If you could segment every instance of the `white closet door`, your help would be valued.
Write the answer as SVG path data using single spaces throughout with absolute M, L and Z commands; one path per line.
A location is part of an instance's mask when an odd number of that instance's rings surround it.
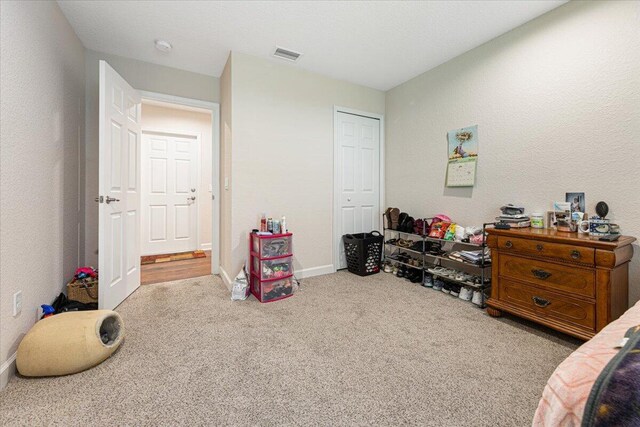
M 142 239 L 142 255 L 165 254 L 197 250 L 197 186 L 199 142 L 196 137 L 157 133 L 145 133 L 143 137 L 142 168 L 142 222 L 143 226 Z
M 140 285 L 140 217 L 139 213 L 140 199 L 140 169 L 138 165 L 140 157 L 140 125 L 141 99 L 139 93 L 135 90 L 114 70 L 104 61 L 100 61 L 99 74 L 99 240 L 99 271 L 100 275 L 99 298 L 99 308 L 104 309 L 113 309 L 119 304 Z
M 346 268 L 346 260 L 341 235 L 366 232 L 379 229 L 380 210 L 380 123 L 378 119 L 371 118 L 345 113 L 338 113 L 337 118 L 338 133 L 337 174 L 339 197 L 336 240 L 339 257 L 339 264 L 336 269 Z

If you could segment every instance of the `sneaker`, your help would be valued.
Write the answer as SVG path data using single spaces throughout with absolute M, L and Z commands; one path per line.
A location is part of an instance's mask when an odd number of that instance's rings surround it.
M 450 287 L 451 287 L 450 294 L 451 295 L 454 297 L 458 297 L 460 293 L 460 285 L 455 284 L 451 284 Z
M 471 288 L 467 287 L 462 287 L 459 294 L 459 298 L 462 300 L 467 301 L 471 301 L 473 296 L 473 291 Z
M 397 266 L 394 266 L 392 270 L 392 274 L 396 276 L 397 276 L 398 272 L 398 270 L 399 270 Z
M 439 291 L 443 289 L 444 282 L 441 280 L 437 278 L 436 277 L 433 281 L 433 285 L 432 288 Z
M 473 292 L 472 303 L 478 306 L 482 306 L 483 305 L 482 296 L 482 291 L 476 290 Z
M 393 269 L 393 268 L 390 263 L 385 263 L 384 268 L 384 272 L 387 273 L 392 273 Z
M 449 294 L 451 290 L 451 286 L 450 283 L 446 282 L 444 282 L 441 291 L 444 293 Z
M 410 281 L 413 283 L 421 283 L 422 281 L 422 270 L 416 269 L 413 270 L 413 275 L 410 277 Z
M 427 274 L 424 275 L 423 286 L 428 287 L 433 287 L 433 277 L 432 275 L 427 273 Z
M 404 277 L 406 273 L 405 267 L 404 266 L 400 266 L 402 267 L 399 267 L 396 275 L 400 278 Z

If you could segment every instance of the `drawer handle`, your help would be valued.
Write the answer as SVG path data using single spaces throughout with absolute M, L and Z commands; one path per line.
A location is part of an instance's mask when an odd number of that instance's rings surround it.
M 505 244 L 506 249 L 507 248 L 511 248 L 513 247 L 513 243 L 511 241 L 507 241 Z
M 532 269 L 531 271 L 535 277 L 541 279 L 541 280 L 545 280 L 551 276 L 553 274 L 551 273 L 543 270 L 537 269 Z
M 536 248 L 538 251 L 542 251 L 543 249 L 543 245 L 539 244 L 536 246 Z
M 544 308 L 550 305 L 552 303 L 551 302 L 547 300 L 537 296 L 533 296 L 532 299 L 535 305 L 539 307 Z
M 581 257 L 581 253 L 577 250 L 573 250 L 571 253 L 571 257 L 574 259 L 579 259 Z

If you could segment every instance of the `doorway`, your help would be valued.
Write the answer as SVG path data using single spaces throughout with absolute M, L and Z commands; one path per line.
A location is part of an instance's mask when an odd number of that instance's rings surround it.
M 210 117 L 211 155 L 206 161 L 212 167 L 208 182 L 199 185 L 204 195 L 199 196 L 199 207 L 209 206 L 211 210 L 209 233 L 209 242 L 211 253 L 209 257 L 208 274 L 219 274 L 219 104 L 174 96 L 136 90 L 103 60 L 99 60 L 99 153 L 98 182 L 99 192 L 95 200 L 98 204 L 98 262 L 100 277 L 98 304 L 100 309 L 114 309 L 141 285 L 141 253 L 142 225 L 141 218 L 142 202 L 141 198 L 142 120 L 142 101 L 174 104 L 176 110 L 194 108 L 204 109 Z M 179 129 L 156 129 L 159 133 L 185 135 L 190 134 Z
M 369 232 L 380 229 L 381 208 L 384 204 L 383 184 L 384 180 L 384 161 L 383 116 L 340 107 L 335 107 L 334 112 L 334 263 L 336 271 L 347 267 L 342 236 L 346 234 Z
M 211 263 L 213 211 L 212 175 L 219 172 L 212 167 L 212 115 L 210 110 L 143 98 L 141 118 L 142 132 L 141 166 L 141 285 L 201 276 L 211 273 Z

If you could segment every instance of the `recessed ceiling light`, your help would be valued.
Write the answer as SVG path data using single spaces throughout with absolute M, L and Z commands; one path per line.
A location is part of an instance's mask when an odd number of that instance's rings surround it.
M 163 40 L 156 40 L 155 43 L 155 47 L 159 50 L 163 52 L 168 52 L 172 49 L 172 45 L 167 41 Z
M 290 61 L 295 62 L 297 61 L 302 54 L 299 52 L 294 51 L 289 49 L 281 48 L 283 47 L 276 46 L 276 48 L 273 54 L 273 56 Z

